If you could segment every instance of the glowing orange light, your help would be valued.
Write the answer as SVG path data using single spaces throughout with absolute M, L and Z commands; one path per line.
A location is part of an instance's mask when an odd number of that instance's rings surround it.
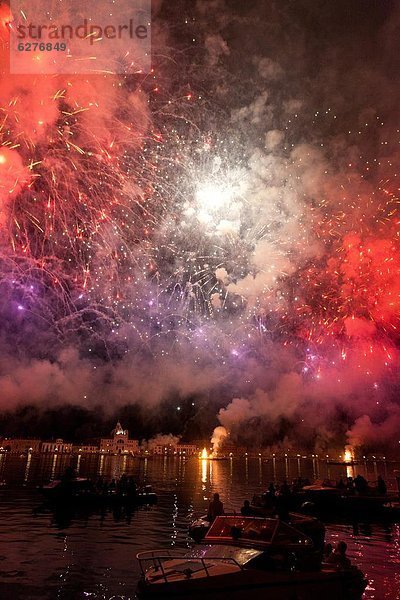
M 349 462 L 353 461 L 354 457 L 353 458 L 353 453 L 351 449 L 347 447 L 345 450 L 344 454 L 344 458 L 345 462 Z
M 208 453 L 206 448 L 203 448 L 201 455 L 201 459 L 207 459 L 209 458 Z

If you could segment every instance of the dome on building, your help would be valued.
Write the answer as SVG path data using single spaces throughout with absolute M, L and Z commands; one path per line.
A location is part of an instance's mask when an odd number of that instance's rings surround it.
M 128 430 L 123 430 L 123 429 L 119 421 L 118 421 L 114 429 L 112 430 L 111 434 L 112 436 L 121 435 L 128 436 Z

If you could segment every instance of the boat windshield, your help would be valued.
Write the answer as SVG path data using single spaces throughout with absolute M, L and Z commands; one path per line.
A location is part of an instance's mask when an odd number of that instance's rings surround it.
M 250 548 L 242 548 L 228 545 L 208 546 L 203 545 L 195 547 L 184 556 L 187 558 L 194 559 L 198 558 L 199 559 L 203 558 L 210 559 L 214 558 L 223 559 L 232 559 L 237 562 L 241 566 L 243 566 L 251 560 L 259 556 L 263 553 L 262 551 Z
M 205 537 L 205 542 L 214 543 L 232 543 L 232 541 L 243 543 L 261 545 L 263 546 L 275 544 L 279 545 L 302 546 L 312 545 L 311 539 L 296 529 L 277 519 L 254 518 L 250 517 L 232 516 L 222 516 L 216 518 Z

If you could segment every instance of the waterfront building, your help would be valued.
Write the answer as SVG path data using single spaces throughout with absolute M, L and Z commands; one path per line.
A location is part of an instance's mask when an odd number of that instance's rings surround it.
M 199 452 L 199 447 L 194 444 L 190 444 L 178 443 L 176 447 L 176 452 L 178 455 L 185 456 L 197 456 Z
M 85 444 L 74 445 L 73 448 L 73 452 L 77 454 L 91 454 L 98 453 L 99 451 L 99 445 L 97 444 L 91 444 L 83 443 Z
M 229 456 L 240 457 L 247 456 L 249 450 L 245 447 L 236 446 L 235 444 L 229 441 L 224 441 L 218 450 L 218 454 L 222 456 Z
M 63 454 L 72 452 L 72 443 L 64 442 L 60 437 L 54 441 L 43 442 L 41 446 L 41 452 L 46 453 L 63 453 Z
M 100 441 L 100 452 L 111 454 L 135 454 L 139 453 L 139 440 L 129 439 L 128 430 L 124 430 L 119 422 L 118 422 L 115 428 L 111 433 L 111 438 L 102 438 Z
M 18 453 L 39 452 L 41 448 L 41 441 L 37 439 L 10 439 L 4 438 L 1 443 L 3 450 L 8 451 L 12 453 Z
M 155 455 L 171 455 L 176 454 L 177 450 L 177 444 L 171 443 L 167 443 L 169 444 L 156 444 L 151 446 L 150 452 Z

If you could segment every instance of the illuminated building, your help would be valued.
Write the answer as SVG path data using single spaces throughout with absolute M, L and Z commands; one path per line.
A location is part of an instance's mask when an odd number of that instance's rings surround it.
M 46 453 L 72 453 L 72 443 L 64 442 L 60 437 L 54 441 L 43 442 L 41 445 L 41 452 Z
M 198 447 L 194 444 L 181 444 L 181 443 L 176 446 L 176 452 L 178 455 L 191 456 L 197 456 L 198 452 Z
M 139 451 L 139 445 L 138 440 L 129 439 L 128 430 L 124 430 L 119 422 L 118 423 L 111 433 L 111 438 L 102 438 L 100 441 L 100 452 L 111 454 L 137 454 Z
M 13 453 L 40 452 L 41 447 L 41 441 L 37 439 L 4 439 L 1 444 L 4 450 Z

